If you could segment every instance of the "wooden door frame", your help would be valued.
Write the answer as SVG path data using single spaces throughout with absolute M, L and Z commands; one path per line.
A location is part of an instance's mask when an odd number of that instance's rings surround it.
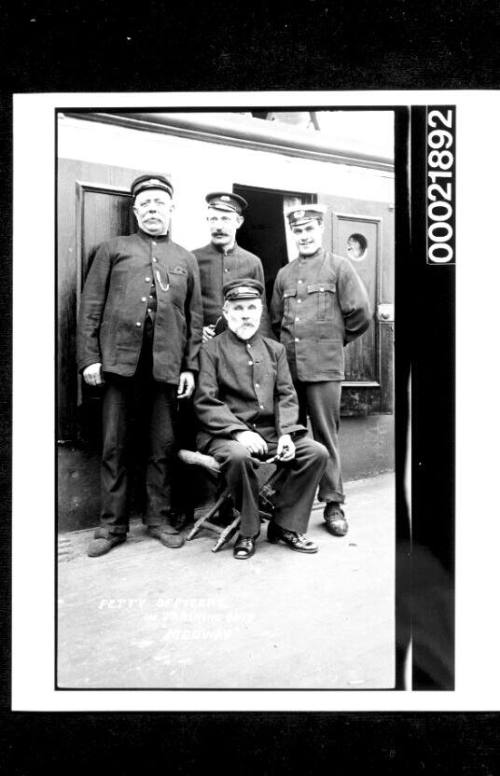
M 332 235 L 335 234 L 336 244 L 339 245 L 339 221 L 347 221 L 370 222 L 377 226 L 376 258 L 380 259 L 376 264 L 374 297 L 375 296 L 374 322 L 376 326 L 375 359 L 375 372 L 377 379 L 373 381 L 343 381 L 343 387 L 348 388 L 378 388 L 382 389 L 381 370 L 382 355 L 381 352 L 381 333 L 377 313 L 378 306 L 380 303 L 379 295 L 381 286 L 382 262 L 382 248 L 383 242 L 382 237 L 383 221 L 382 217 L 376 216 L 338 212 L 332 212 L 332 219 L 335 219 L 335 225 L 332 224 Z

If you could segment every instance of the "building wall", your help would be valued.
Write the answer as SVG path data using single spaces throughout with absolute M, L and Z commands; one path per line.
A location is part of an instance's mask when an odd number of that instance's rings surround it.
M 331 194 L 390 203 L 394 203 L 394 175 L 382 171 L 287 156 L 283 154 L 241 148 L 137 130 L 61 116 L 58 128 L 58 158 L 171 174 L 175 189 L 175 212 L 172 226 L 174 239 L 190 250 L 208 242 L 208 234 L 205 220 L 206 212 L 205 194 L 215 190 L 231 190 L 233 183 L 296 192 L 327 192 Z
M 58 157 L 75 163 L 74 168 L 105 165 L 132 171 L 147 171 L 171 174 L 174 183 L 176 208 L 172 228 L 173 239 L 188 248 L 195 248 L 207 242 L 205 193 L 214 190 L 231 190 L 233 184 L 307 193 L 326 192 L 347 198 L 358 198 L 392 205 L 394 200 L 394 175 L 377 170 L 291 157 L 281 154 L 222 145 L 60 116 L 58 127 Z M 67 439 L 59 446 L 58 489 L 59 526 L 61 531 L 82 529 L 97 525 L 99 512 L 99 463 L 97 446 L 78 446 L 74 439 Z M 367 417 L 344 418 L 341 429 L 344 475 L 346 481 L 362 478 L 393 469 L 394 463 L 394 415 L 376 415 Z M 68 281 L 68 277 L 60 270 L 59 283 L 62 289 Z M 66 363 L 61 366 L 70 373 L 73 364 Z M 204 493 L 202 483 L 197 483 L 201 499 Z M 65 249 L 70 261 L 72 247 L 68 245 Z M 71 225 L 65 224 L 67 241 Z M 72 288 L 64 293 L 74 295 L 73 283 Z M 72 216 L 62 208 L 68 221 Z M 64 186 L 73 185 L 72 181 L 65 181 Z

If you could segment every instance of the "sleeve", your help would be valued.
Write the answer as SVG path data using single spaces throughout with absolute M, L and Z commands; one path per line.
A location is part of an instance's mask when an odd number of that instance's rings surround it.
M 367 292 L 358 274 L 347 259 L 343 259 L 339 267 L 337 284 L 338 288 L 338 298 L 345 324 L 344 346 L 362 335 L 368 328 L 371 320 L 372 314 Z
M 264 290 L 262 299 L 263 305 L 263 311 L 261 321 L 259 328 L 259 332 L 262 336 L 274 339 L 275 337 L 271 326 L 267 303 L 265 283 L 265 278 L 262 263 L 260 259 L 256 257 L 257 261 L 255 262 L 254 273 L 254 278 L 262 283 Z
M 209 348 L 210 343 L 200 349 L 200 370 L 198 382 L 194 397 L 194 408 L 199 421 L 204 431 L 215 437 L 230 437 L 233 433 L 248 430 L 248 426 L 234 415 L 225 402 L 221 401 L 219 397 L 219 387 L 217 373 L 217 355 Z
M 182 365 L 182 371 L 188 371 L 197 372 L 199 368 L 199 354 L 202 338 L 203 313 L 201 291 L 200 276 L 198 262 L 194 256 L 190 254 L 190 274 L 188 282 L 188 291 L 185 302 L 185 314 L 187 329 L 187 337 Z
M 112 265 L 110 247 L 109 243 L 104 243 L 99 246 L 89 271 L 81 297 L 77 328 L 77 362 L 80 373 L 89 365 L 102 362 L 102 356 L 99 343 L 99 335 L 103 313 L 106 302 Z
M 299 432 L 303 433 L 307 430 L 303 425 L 298 422 L 299 414 L 299 408 L 297 396 L 290 373 L 285 348 L 280 346 L 277 356 L 277 374 L 275 392 L 275 424 L 278 435 L 288 434 L 293 435 Z
M 270 315 L 271 326 L 276 337 L 279 340 L 284 309 L 281 276 L 281 271 L 279 271 L 275 280 L 271 302 Z

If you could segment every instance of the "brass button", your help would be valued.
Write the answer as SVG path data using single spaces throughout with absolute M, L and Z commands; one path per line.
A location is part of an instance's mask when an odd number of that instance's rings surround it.
M 141 322 L 137 321 L 139 322 L 136 322 L 136 326 L 139 327 L 141 327 L 142 323 L 141 325 Z
M 145 279 L 146 282 L 151 282 L 151 277 L 146 276 Z
M 253 365 L 253 363 L 250 359 L 250 361 L 248 361 L 248 365 Z
M 141 300 L 141 302 L 146 302 L 147 300 L 147 298 L 146 297 L 142 297 Z

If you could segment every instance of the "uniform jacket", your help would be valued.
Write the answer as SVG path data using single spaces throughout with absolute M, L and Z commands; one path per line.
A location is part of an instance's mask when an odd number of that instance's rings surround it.
M 141 231 L 133 235 L 115 238 L 99 247 L 89 272 L 81 299 L 77 340 L 78 364 L 80 371 L 92 363 L 102 363 L 103 371 L 129 377 L 135 373 L 141 349 L 151 283 L 155 284 L 157 300 L 153 345 L 153 378 L 160 382 L 178 384 L 180 371 L 197 371 L 199 349 L 201 341 L 202 311 L 198 266 L 193 255 L 166 236 L 150 236 Z
M 275 281 L 271 306 L 271 319 L 274 331 L 285 347 L 293 379 L 306 382 L 316 382 L 328 380 L 344 380 L 344 346 L 362 334 L 369 326 L 371 313 L 367 292 L 349 260 L 321 249 L 311 257 L 303 258 L 299 257 L 280 269 Z
M 241 278 L 253 278 L 259 280 L 265 286 L 264 274 L 261 260 L 255 255 L 243 249 L 236 242 L 233 248 L 228 251 L 220 251 L 210 242 L 205 246 L 194 250 L 193 252 L 197 259 L 200 273 L 203 307 L 203 325 L 205 326 L 216 323 L 222 314 L 223 296 L 222 289 L 223 285 L 231 280 Z M 259 330 L 262 335 L 274 337 L 270 323 L 266 300 L 266 296 L 264 291 L 263 300 L 263 312 Z
M 263 337 L 258 333 L 248 341 L 240 340 L 231 330 L 227 330 L 203 345 L 200 355 L 200 370 L 198 384 L 194 399 L 195 408 L 201 427 L 197 442 L 200 449 L 204 449 L 213 437 L 231 438 L 235 432 L 250 430 L 256 431 L 269 441 L 274 441 L 281 435 L 307 431 L 298 421 L 298 401 L 291 379 L 284 346 L 274 340 Z

